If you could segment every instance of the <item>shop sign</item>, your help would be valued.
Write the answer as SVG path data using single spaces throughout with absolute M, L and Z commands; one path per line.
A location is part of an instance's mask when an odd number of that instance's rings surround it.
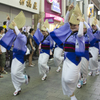
M 45 13 L 45 17 L 54 17 L 54 20 L 58 21 L 62 21 L 62 19 L 64 23 L 64 18 L 58 16 L 53 14 L 47 13 Z
M 21 0 L 19 1 L 20 5 L 24 5 L 25 1 L 26 0 Z
M 54 17 L 46 17 L 45 16 L 44 21 L 47 19 L 49 20 L 47 21 L 51 24 L 54 23 Z
M 88 7 L 88 15 L 90 15 L 90 17 L 93 17 L 94 11 L 94 4 L 89 4 Z
M 26 6 L 31 8 L 32 5 L 31 0 L 27 0 L 27 2 Z
M 53 1 L 51 8 L 51 10 L 57 12 L 57 13 L 61 13 L 60 8 L 60 6 L 58 2 L 57 1 Z
M 32 6 L 31 0 L 27 0 L 26 2 L 26 6 L 31 8 Z M 33 9 L 37 10 L 37 2 L 34 2 L 33 7 Z M 19 1 L 20 5 L 24 5 L 25 4 L 25 0 L 21 0 Z
M 53 1 L 58 1 L 56 0 L 46 0 L 50 3 L 53 3 Z
M 13 7 L 19 9 L 33 13 L 39 14 L 39 10 L 40 6 L 39 5 L 41 0 L 0 0 L 0 4 L 2 4 Z
M 60 4 L 58 1 L 59 0 L 46 0 L 50 3 L 52 3 L 51 8 L 52 11 L 59 13 L 61 13 Z

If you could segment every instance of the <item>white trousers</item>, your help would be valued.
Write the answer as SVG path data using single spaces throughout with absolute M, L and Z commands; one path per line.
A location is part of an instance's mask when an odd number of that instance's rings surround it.
M 81 64 L 81 68 L 80 72 L 82 73 L 84 79 L 86 79 L 88 74 L 88 69 L 89 61 L 84 57 L 82 57 Z
M 25 75 L 23 73 L 25 66 L 25 64 L 23 64 L 15 58 L 12 60 L 11 70 L 11 74 L 12 82 L 14 86 L 14 87 L 16 90 L 20 90 L 22 88 L 20 87 L 22 83 L 25 83 Z
M 39 56 L 38 63 L 39 74 L 42 75 L 46 74 L 46 73 L 49 69 L 49 65 L 48 67 L 47 63 L 49 59 L 49 55 L 45 53 L 41 53 Z
M 90 46 L 89 51 L 92 55 L 92 58 L 89 59 L 89 67 L 91 71 L 96 71 L 98 68 L 98 60 L 99 50 L 95 47 L 91 47 Z
M 76 88 L 77 82 L 78 84 L 79 75 L 81 64 L 81 63 L 77 66 L 73 63 L 67 58 L 64 60 L 62 74 L 62 87 L 64 95 L 68 95 L 69 96 L 73 94 Z
M 65 58 L 61 56 L 63 52 L 63 48 L 62 50 L 60 47 L 56 47 L 58 48 L 55 48 L 54 53 L 54 63 L 56 67 L 59 67 L 62 62 L 64 59 Z

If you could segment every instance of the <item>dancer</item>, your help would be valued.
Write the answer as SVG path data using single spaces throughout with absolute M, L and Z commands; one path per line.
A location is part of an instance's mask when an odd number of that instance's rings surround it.
M 59 45 L 55 44 L 54 57 L 54 63 L 56 67 L 58 67 L 56 71 L 56 72 L 60 72 L 61 68 L 60 65 L 64 59 L 64 58 L 65 57 L 61 56 L 63 52 L 63 42 L 62 44 L 58 46 Z M 59 27 L 63 26 L 64 24 L 62 20 L 61 23 L 60 22 Z M 57 27 L 59 25 L 55 26 Z M 56 28 L 55 28 L 55 29 L 56 29 Z
M 93 74 L 93 76 L 98 75 L 99 75 L 98 66 L 98 59 L 99 51 L 99 47 L 100 33 L 100 29 L 98 25 L 97 26 L 97 22 L 96 15 L 93 20 L 92 27 L 91 29 L 94 37 L 96 41 L 91 47 L 90 45 L 89 52 L 91 53 L 92 57 L 91 59 L 90 57 L 89 64 L 90 71 L 88 75 L 92 76 Z M 88 22 L 90 26 L 90 21 L 89 23 L 90 19 L 90 15 L 88 21 Z M 94 53 L 94 51 L 95 51 L 95 52 Z
M 78 6 L 77 4 L 70 18 L 69 23 L 65 19 L 65 24 L 61 27 L 59 29 L 55 30 L 52 32 L 50 34 L 54 41 L 59 45 L 63 43 L 64 43 L 64 52 L 65 50 L 64 55 L 65 59 L 63 64 L 62 77 L 62 87 L 64 95 L 66 95 L 70 96 L 71 100 L 77 100 L 77 99 L 74 94 L 75 89 L 79 78 L 80 65 L 82 64 L 80 64 L 81 58 L 82 55 L 83 57 L 85 49 L 83 37 L 83 21 L 85 20 L 83 20 L 81 12 L 79 7 Z M 69 9 L 74 7 L 73 6 L 73 5 L 74 4 L 70 5 Z M 68 16 L 69 10 L 66 15 L 67 16 Z M 67 19 L 69 18 L 65 18 Z
M 89 46 L 93 44 L 95 40 L 90 27 L 87 23 L 88 22 L 84 21 L 84 31 L 85 45 L 85 53 L 83 58 L 82 56 L 81 64 L 80 77 L 79 81 L 77 85 L 77 88 L 81 88 L 83 84 L 84 86 L 86 83 L 88 72 L 89 58 Z M 85 21 L 85 18 L 84 19 Z
M 49 61 L 50 49 L 54 48 L 53 47 L 53 42 L 49 34 L 50 31 L 48 30 L 49 26 L 48 20 L 45 21 L 41 29 L 41 32 L 39 28 L 41 20 L 40 18 L 38 25 L 37 26 L 37 30 L 34 35 L 33 37 L 35 41 L 38 45 L 41 43 L 41 49 L 38 61 L 39 74 L 44 76 L 42 78 L 43 81 L 46 80 L 47 76 L 47 73 L 49 73 L 50 67 L 47 65 L 48 59 Z
M 26 45 L 27 39 L 25 35 L 21 34 L 21 28 L 25 25 L 25 21 L 26 19 L 24 13 L 21 11 L 14 19 L 12 23 L 9 26 L 10 29 L 8 31 L 2 39 L 1 38 L 0 44 L 6 48 L 8 51 L 11 47 L 13 42 L 14 42 L 13 54 L 13 58 L 11 68 L 11 75 L 13 86 L 14 84 L 15 92 L 13 94 L 14 96 L 18 95 L 21 91 L 21 84 L 24 83 L 28 84 L 28 83 L 30 79 L 31 78 L 27 75 L 23 74 L 24 68 L 25 68 L 24 57 L 27 49 Z

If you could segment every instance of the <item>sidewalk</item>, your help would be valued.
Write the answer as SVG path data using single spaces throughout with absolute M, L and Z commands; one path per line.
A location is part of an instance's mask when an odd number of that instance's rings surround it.
M 67 98 L 69 97 L 63 95 L 61 84 L 61 72 L 59 73 L 56 72 L 56 67 L 54 67 L 54 65 L 53 61 L 49 61 L 49 63 L 48 63 L 51 68 L 51 70 L 46 81 L 41 81 L 41 76 L 39 76 L 37 64 L 37 60 L 36 60 L 32 63 L 35 63 L 35 67 L 26 67 L 26 73 L 30 75 L 31 76 L 31 80 L 29 84 L 27 85 L 23 84 L 22 87 L 22 91 L 19 95 L 15 97 L 13 96 L 14 88 L 12 84 L 11 79 L 10 73 L 9 72 L 6 76 L 5 74 L 3 79 L 0 79 L 0 100 L 70 100 L 70 98 Z M 86 85 L 81 89 L 76 89 L 75 94 L 78 100 L 100 100 L 100 76 L 96 76 L 94 77 L 88 76 L 88 80 Z

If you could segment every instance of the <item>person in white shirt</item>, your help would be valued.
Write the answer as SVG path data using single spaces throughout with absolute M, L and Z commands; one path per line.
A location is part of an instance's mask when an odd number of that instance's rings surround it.
M 6 53 L 6 49 L 2 46 L 0 44 L 0 73 L 4 74 L 8 74 L 7 73 L 4 69 L 6 60 L 5 53 Z M 4 29 L 1 25 L 0 27 L 0 41 L 1 39 L 5 34 L 4 33 Z

